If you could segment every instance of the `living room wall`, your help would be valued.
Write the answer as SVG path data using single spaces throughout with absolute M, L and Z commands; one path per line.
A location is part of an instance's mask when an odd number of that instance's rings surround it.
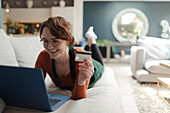
M 96 33 L 98 37 L 98 39 L 108 39 L 113 41 L 117 41 L 113 34 L 112 33 L 111 27 L 112 25 L 112 21 L 116 14 L 120 11 L 126 8 L 136 8 L 140 10 L 147 16 L 149 23 L 149 30 L 147 35 L 150 36 L 160 37 L 161 32 L 162 28 L 160 25 L 160 21 L 163 19 L 165 19 L 169 21 L 170 23 L 170 2 L 144 2 L 126 1 L 122 2 L 118 1 L 100 2 L 91 2 L 87 1 L 85 2 L 84 3 L 83 24 L 83 35 L 91 24 L 92 25 L 94 26 L 94 30 Z

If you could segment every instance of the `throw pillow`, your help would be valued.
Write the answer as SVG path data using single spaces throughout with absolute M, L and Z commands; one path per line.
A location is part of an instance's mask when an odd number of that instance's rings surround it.
M 168 60 L 170 60 L 170 46 L 168 46 L 167 59 Z
M 8 37 L 2 29 L 0 31 L 0 65 L 5 65 L 14 66 L 18 66 L 17 59 L 16 61 L 15 53 L 11 44 L 8 38 L 6 37 Z
M 152 37 L 143 36 L 142 38 L 138 39 L 138 45 L 144 47 L 146 51 L 147 54 L 146 55 L 147 59 L 166 59 L 167 57 L 167 49 L 170 44 L 170 40 L 160 38 Z
M 10 41 L 13 46 L 16 56 L 16 58 L 18 62 L 19 66 L 24 67 L 34 67 L 36 60 L 40 52 L 44 49 L 41 43 L 40 42 L 40 38 L 37 36 L 31 36 L 29 37 L 9 37 Z

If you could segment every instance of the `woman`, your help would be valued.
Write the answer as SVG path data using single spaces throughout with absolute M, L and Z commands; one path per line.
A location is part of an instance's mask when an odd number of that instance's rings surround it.
M 97 58 L 96 60 L 87 60 L 83 62 L 75 62 L 76 51 L 85 51 L 82 49 L 78 48 L 74 48 L 72 47 L 74 43 L 74 37 L 72 36 L 70 24 L 62 17 L 50 17 L 47 21 L 43 22 L 43 23 L 40 30 L 40 38 L 43 45 L 45 49 L 39 55 L 36 62 L 35 67 L 36 68 L 40 68 L 42 69 L 44 74 L 44 78 L 46 77 L 46 73 L 48 73 L 55 84 L 57 86 L 61 88 L 66 89 L 73 90 L 72 92 L 71 99 L 75 99 L 73 100 L 79 99 L 86 98 L 87 94 L 86 93 L 88 88 L 92 87 L 95 82 L 100 78 L 103 72 L 103 65 L 101 54 L 96 44 L 92 44 L 92 43 L 96 43 L 95 40 L 96 36 L 92 30 L 93 30 L 92 26 L 85 35 L 89 37 L 85 50 L 92 48 L 95 48 L 98 51 L 93 51 L 93 49 L 92 50 L 92 59 L 94 55 L 98 57 Z

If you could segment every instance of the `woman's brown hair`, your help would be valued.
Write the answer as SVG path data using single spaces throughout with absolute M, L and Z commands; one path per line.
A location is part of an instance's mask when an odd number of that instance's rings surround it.
M 49 29 L 52 35 L 59 39 L 62 39 L 67 41 L 68 43 L 69 41 L 69 46 L 73 46 L 74 42 L 74 38 L 71 31 L 71 27 L 70 23 L 63 18 L 63 17 L 58 16 L 56 17 L 51 17 L 47 19 L 49 20 L 44 21 L 41 26 L 40 31 L 40 36 L 41 38 L 44 27 L 50 28 Z

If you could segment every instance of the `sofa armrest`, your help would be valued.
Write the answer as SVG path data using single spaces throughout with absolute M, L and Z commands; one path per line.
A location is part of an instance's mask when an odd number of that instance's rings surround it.
M 138 46 L 132 46 L 131 49 L 131 58 L 130 62 L 131 70 L 134 77 L 136 75 L 136 71 L 139 69 L 143 69 L 145 60 L 146 58 L 146 53 L 144 47 Z

